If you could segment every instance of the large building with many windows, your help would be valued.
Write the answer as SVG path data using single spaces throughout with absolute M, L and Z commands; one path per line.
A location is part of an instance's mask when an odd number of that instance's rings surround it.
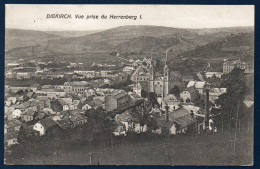
M 227 74 L 231 72 L 234 68 L 244 69 L 245 70 L 249 65 L 245 62 L 243 62 L 239 59 L 233 60 L 229 60 L 225 59 L 223 65 L 223 74 Z

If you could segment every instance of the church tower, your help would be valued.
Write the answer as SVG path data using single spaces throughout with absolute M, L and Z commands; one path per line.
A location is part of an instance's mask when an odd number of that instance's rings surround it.
M 151 51 L 151 63 L 149 73 L 149 86 L 148 84 L 149 88 L 149 92 L 154 92 L 154 77 L 155 79 L 154 75 L 155 77 L 155 72 L 153 62 L 153 52 L 152 54 L 153 50 L 152 52 L 153 48 Z
M 163 84 L 163 96 L 162 96 L 163 98 L 167 96 L 169 93 L 169 70 L 167 56 L 167 51 L 166 53 L 165 64 L 164 69 Z

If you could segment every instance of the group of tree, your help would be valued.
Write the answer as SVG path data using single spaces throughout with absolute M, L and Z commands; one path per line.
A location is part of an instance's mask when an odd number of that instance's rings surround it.
M 220 95 L 216 101 L 216 104 L 220 106 L 222 108 L 214 114 L 214 112 L 213 111 L 213 115 L 216 126 L 224 132 L 225 130 L 232 131 L 230 130 L 235 129 L 239 128 L 239 131 L 242 127 L 244 128 L 248 128 L 248 130 L 252 127 L 253 107 L 254 106 L 248 107 L 246 106 L 244 102 L 249 91 L 248 87 L 245 83 L 245 79 L 246 77 L 244 75 L 243 70 L 238 69 L 234 69 L 231 73 L 223 77 L 225 78 L 221 85 L 224 87 L 227 87 L 227 93 Z
M 179 98 L 180 96 L 180 92 L 181 92 L 180 88 L 176 85 L 171 89 L 170 88 L 169 94 L 173 94 L 177 97 Z

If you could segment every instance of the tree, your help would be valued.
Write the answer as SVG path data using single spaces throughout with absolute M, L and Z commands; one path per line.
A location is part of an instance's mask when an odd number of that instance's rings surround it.
M 222 110 L 220 114 L 218 115 L 220 119 L 221 119 L 223 124 L 222 125 L 224 129 L 229 129 L 229 132 L 235 126 L 237 126 L 237 122 L 242 118 L 245 111 L 244 104 L 243 102 L 248 91 L 249 90 L 245 83 L 244 75 L 242 71 L 238 69 L 234 69 L 230 74 L 224 76 L 224 80 L 221 82 L 222 86 L 227 87 L 227 93 L 221 94 L 215 102 L 218 105 L 220 105 Z
M 188 97 L 186 100 L 186 103 L 189 103 L 190 101 L 190 99 Z
M 143 89 L 141 91 L 141 97 L 146 98 L 148 94 L 148 92 Z
M 204 99 L 200 98 L 202 99 L 200 99 L 194 104 L 197 106 L 203 109 L 205 108 L 205 103 Z
M 168 93 L 173 94 L 178 97 L 180 96 L 180 89 L 176 84 L 170 91 L 170 92 Z
M 153 107 L 154 105 L 158 105 L 159 107 L 159 104 L 157 100 L 156 94 L 153 92 L 149 92 L 148 95 L 148 101 L 152 103 Z

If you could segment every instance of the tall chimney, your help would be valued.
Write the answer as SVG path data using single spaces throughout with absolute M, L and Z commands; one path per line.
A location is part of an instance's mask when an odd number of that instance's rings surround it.
M 205 116 L 204 118 L 205 124 L 206 129 L 209 123 L 209 89 L 205 89 Z
M 169 108 L 168 104 L 166 104 L 165 109 L 166 110 L 165 113 L 165 121 L 169 121 L 169 114 L 168 110 L 169 112 Z

